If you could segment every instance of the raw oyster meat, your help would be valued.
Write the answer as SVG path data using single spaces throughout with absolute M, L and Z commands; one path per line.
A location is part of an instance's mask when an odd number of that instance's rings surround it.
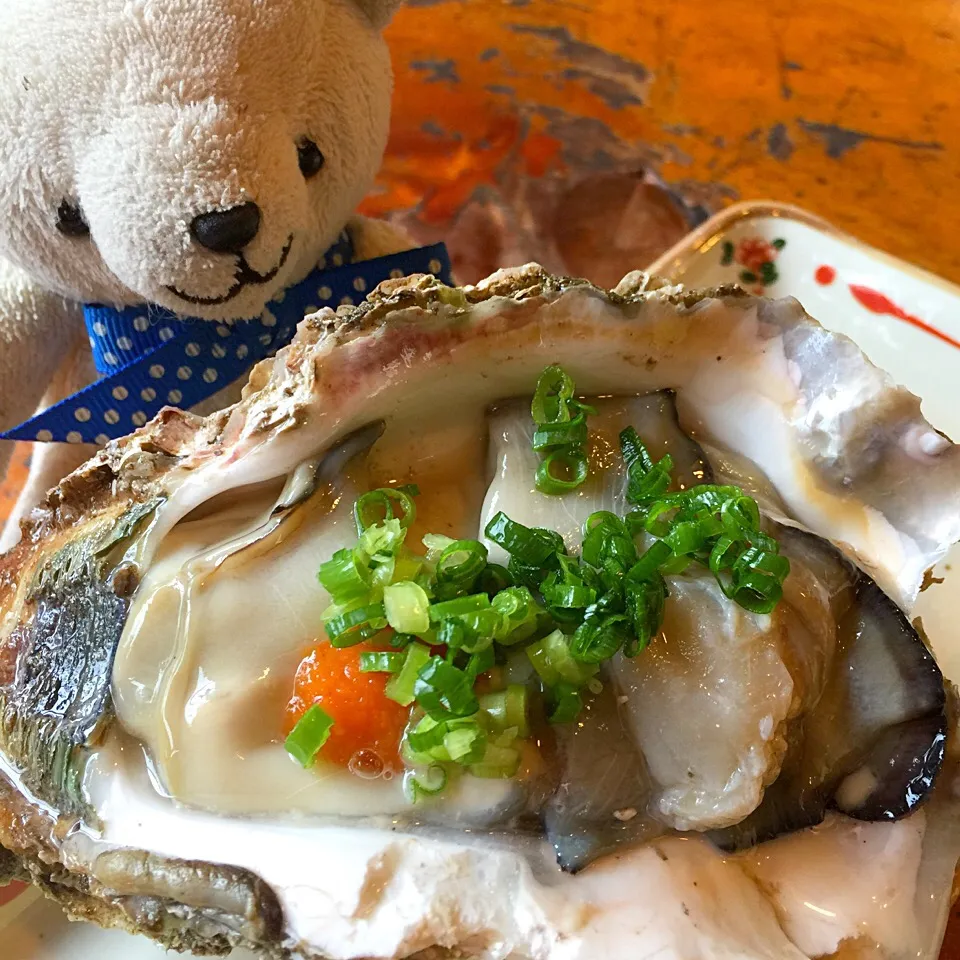
M 936 956 L 960 846 L 953 786 L 956 761 L 944 679 L 909 613 L 928 571 L 960 536 L 960 451 L 922 419 L 918 401 L 870 364 L 850 341 L 823 329 L 794 302 L 753 298 L 734 288 L 691 292 L 633 273 L 611 292 L 529 266 L 456 290 L 420 276 L 383 284 L 363 305 L 308 317 L 290 346 L 255 370 L 240 404 L 203 420 L 173 409 L 103 451 L 49 494 L 0 568 L 0 849 L 73 916 L 145 933 L 175 949 L 221 954 L 240 944 L 274 957 L 384 958 L 461 956 L 539 960 L 664 957 Z M 670 453 L 678 488 L 734 483 L 755 498 L 790 567 L 781 603 L 769 614 L 731 605 L 712 576 L 693 567 L 670 573 L 662 628 L 639 656 L 610 658 L 575 724 L 536 727 L 534 752 L 511 777 L 461 776 L 442 793 L 414 804 L 400 780 L 321 762 L 304 769 L 283 750 L 283 713 L 304 652 L 320 637 L 329 598 L 316 579 L 319 566 L 356 539 L 353 502 L 370 488 L 419 484 L 416 533 L 480 539 L 499 510 L 524 525 L 556 531 L 575 554 L 584 521 L 598 510 L 624 514 L 625 468 L 615 438 L 633 425 L 657 456 Z M 591 406 L 588 481 L 561 497 L 535 490 L 529 399 L 542 368 L 560 363 Z M 502 667 L 524 684 L 531 673 L 520 656 Z M 490 561 L 505 560 L 489 540 Z

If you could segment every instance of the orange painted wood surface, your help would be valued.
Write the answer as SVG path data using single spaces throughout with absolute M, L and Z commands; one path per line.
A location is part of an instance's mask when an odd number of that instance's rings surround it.
M 420 0 L 401 11 L 389 31 L 397 73 L 393 136 L 378 195 L 367 202 L 371 213 L 411 209 L 417 222 L 441 232 L 476 191 L 515 194 L 518 182 L 533 177 L 570 181 L 603 171 L 646 168 L 674 187 L 693 205 L 701 203 L 712 211 L 733 200 L 769 198 L 797 203 L 863 240 L 960 283 L 960 121 L 960 2 L 948 0 L 647 0 Z

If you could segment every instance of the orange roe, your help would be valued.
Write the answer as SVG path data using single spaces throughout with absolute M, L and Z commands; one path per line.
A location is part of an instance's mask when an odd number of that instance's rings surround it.
M 384 672 L 363 673 L 360 669 L 360 653 L 387 650 L 382 644 L 363 643 L 339 650 L 325 640 L 316 644 L 300 664 L 295 678 L 293 694 L 286 708 L 285 733 L 289 733 L 306 710 L 314 704 L 319 705 L 334 721 L 329 737 L 317 758 L 345 766 L 359 776 L 374 777 L 384 771 L 399 772 L 402 768 L 399 752 L 401 737 L 409 716 L 409 709 L 388 698 L 384 691 L 391 675 Z

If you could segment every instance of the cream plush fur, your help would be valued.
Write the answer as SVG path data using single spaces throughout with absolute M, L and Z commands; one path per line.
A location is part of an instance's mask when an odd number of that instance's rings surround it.
M 392 79 L 388 53 L 380 32 L 401 0 L 0 0 L 0 429 L 8 428 L 95 377 L 79 306 L 92 300 L 119 306 L 154 302 L 184 315 L 220 321 L 253 316 L 282 289 L 302 279 L 347 224 L 361 258 L 411 247 L 409 239 L 385 224 L 354 217 L 353 211 L 372 185 L 387 139 Z M 209 251 L 193 239 L 189 225 L 198 214 L 252 201 L 261 211 L 260 231 L 242 252 L 248 264 L 262 275 L 275 268 L 288 241 L 292 252 L 272 283 L 246 287 L 227 303 L 208 307 L 187 302 L 169 288 L 197 297 L 215 298 L 229 291 L 238 267 L 237 255 Z M 59 444 L 37 444 L 29 482 L 16 509 L 18 516 L 91 451 Z M 67 236 L 57 229 L 58 209 L 64 201 L 80 209 L 90 236 Z M 318 146 L 326 161 L 319 173 L 307 180 L 298 166 L 298 148 L 307 138 Z M 0 441 L 0 479 L 5 471 L 13 444 Z M 3 540 L 16 539 L 9 525 Z

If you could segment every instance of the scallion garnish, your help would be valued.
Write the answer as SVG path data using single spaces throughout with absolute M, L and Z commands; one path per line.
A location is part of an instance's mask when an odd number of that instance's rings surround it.
M 330 560 L 322 564 L 318 572 L 318 578 L 321 584 L 336 602 L 342 603 L 365 596 L 370 587 L 370 576 L 368 566 L 359 559 L 355 550 L 351 548 L 344 548 L 336 552 Z
M 447 723 L 427 715 L 422 718 L 407 734 L 406 741 L 415 753 L 433 757 L 431 752 L 442 746 L 448 727 Z
M 464 669 L 466 674 L 474 680 L 482 674 L 486 673 L 494 667 L 496 662 L 492 640 L 490 644 L 477 652 L 471 653 Z
M 587 455 L 580 447 L 567 447 L 562 449 L 552 451 L 540 464 L 536 473 L 535 482 L 538 490 L 544 493 L 558 495 L 574 490 L 586 480 L 589 471 Z
M 526 648 L 527 655 L 544 684 L 551 688 L 563 681 L 579 686 L 583 685 L 598 671 L 596 663 L 583 663 L 574 658 L 569 645 L 570 639 L 558 628 L 548 635 Z
M 404 777 L 404 791 L 410 803 L 416 803 L 421 796 L 433 796 L 441 793 L 447 784 L 448 778 L 447 772 L 442 765 L 434 763 L 422 770 L 408 770 Z
M 443 745 L 451 760 L 462 765 L 468 765 L 480 762 L 484 757 L 487 745 L 487 737 L 485 731 L 478 726 L 474 724 L 469 726 L 456 727 L 448 731 L 443 738 Z
M 491 599 L 506 589 L 513 586 L 514 582 L 507 569 L 501 565 L 488 563 L 482 572 L 475 586 L 479 590 L 486 592 Z
M 332 617 L 325 624 L 326 633 L 332 645 L 339 648 L 349 647 L 368 639 L 388 625 L 383 603 L 372 603 L 360 606 Z
M 469 592 L 487 565 L 487 548 L 477 540 L 459 540 L 451 543 L 445 547 L 436 563 L 435 574 L 439 595 L 456 595 L 463 592 Z
M 463 596 L 450 600 L 434 603 L 430 606 L 429 613 L 431 622 L 438 622 L 450 617 L 458 617 L 464 614 L 474 613 L 483 609 L 489 609 L 491 605 L 490 597 L 485 593 L 481 593 L 468 596 Z
M 399 673 L 402 668 L 405 658 L 405 654 L 394 652 L 365 652 L 360 654 L 360 672 L 384 672 L 394 674 Z
M 552 688 L 554 703 L 553 709 L 549 717 L 550 722 L 555 724 L 572 722 L 579 714 L 583 705 L 582 697 L 576 685 L 562 681 Z
M 413 702 L 415 697 L 414 689 L 421 668 L 429 662 L 431 656 L 430 649 L 421 643 L 413 642 L 407 648 L 405 660 L 400 670 L 387 684 L 385 692 L 388 697 L 404 706 L 408 706 Z
M 414 484 L 395 488 L 380 488 L 364 494 L 355 502 L 354 515 L 358 531 L 362 535 L 368 528 L 394 518 L 394 504 L 402 512 L 397 519 L 405 530 L 412 524 L 416 516 L 415 496 L 420 492 Z
M 420 635 L 426 634 L 430 627 L 430 600 L 423 588 L 416 583 L 409 581 L 402 581 L 384 586 L 383 597 L 383 605 L 387 622 L 396 632 Z
M 317 755 L 329 737 L 334 721 L 320 706 L 314 704 L 304 712 L 285 740 L 285 749 L 305 768 L 313 764 Z
M 563 541 L 559 534 L 545 529 L 529 528 L 512 520 L 501 510 L 490 520 L 484 531 L 486 536 L 510 554 L 511 558 L 527 566 L 538 567 L 545 565 L 556 552 L 563 549 Z
M 510 684 L 505 690 L 480 697 L 480 706 L 489 719 L 490 723 L 494 729 L 500 732 L 513 728 L 521 738 L 530 735 L 527 710 L 528 694 L 527 688 L 520 684 Z
M 533 450 L 548 453 L 540 464 L 535 477 L 536 488 L 543 493 L 557 495 L 576 489 L 587 479 L 589 468 L 585 446 L 588 438 L 586 419 L 587 413 L 596 413 L 593 409 L 574 398 L 575 387 L 572 379 L 561 367 L 554 365 L 545 369 L 539 378 L 531 405 L 531 415 L 536 427 L 532 442 Z
M 773 611 L 790 568 L 775 539 L 763 531 L 759 505 L 738 487 L 707 484 L 676 491 L 669 454 L 655 460 L 632 427 L 619 435 L 631 508 L 625 517 L 599 510 L 586 520 L 579 555 L 570 555 L 559 532 L 524 526 L 500 511 L 486 524 L 485 535 L 510 555 L 507 567 L 491 564 L 481 541 L 428 534 L 422 538 L 426 553 L 415 553 L 404 543 L 415 512 L 414 486 L 383 488 L 361 496 L 354 507 L 359 539 L 354 547 L 338 550 L 317 573 L 332 602 L 322 616 L 332 645 L 343 648 L 372 638 L 382 648 L 360 654 L 360 670 L 390 674 L 385 695 L 410 709 L 413 716 L 402 739 L 401 754 L 409 769 L 404 784 L 412 800 L 441 791 L 457 769 L 484 777 L 511 777 L 520 766 L 522 742 L 531 734 L 531 697 L 541 698 L 551 723 L 569 723 L 577 718 L 587 697 L 600 692 L 599 666 L 616 655 L 637 656 L 661 630 L 670 579 L 696 563 L 710 570 L 728 599 L 757 614 Z M 533 445 L 543 456 L 536 483 L 539 489 L 554 494 L 577 487 L 587 477 L 587 415 L 595 411 L 576 399 L 574 381 L 559 367 L 549 367 L 540 378 L 530 410 L 537 425 Z M 307 766 L 328 736 L 332 720 L 316 706 L 306 712 L 287 740 L 288 750 Z M 512 670 L 509 647 L 522 645 L 533 671 L 533 684 L 505 683 Z
M 514 776 L 519 768 L 520 760 L 520 755 L 519 751 L 511 747 L 500 746 L 493 743 L 488 743 L 482 759 L 468 768 L 475 777 L 494 779 L 506 779 Z
M 782 596 L 782 586 L 790 568 L 788 559 L 780 555 L 777 541 L 761 530 L 761 516 L 757 503 L 736 486 L 700 485 L 684 491 L 668 492 L 672 463 L 667 455 L 655 464 L 634 430 L 629 428 L 620 434 L 621 449 L 631 475 L 626 497 L 637 506 L 627 518 L 629 525 L 660 537 L 631 570 L 628 578 L 637 582 L 651 578 L 654 572 L 676 573 L 690 562 L 698 562 L 711 570 L 727 597 L 754 613 L 770 614 Z
M 418 703 L 427 713 L 435 718 L 451 717 L 467 717 L 477 712 L 479 705 L 473 690 L 474 678 L 469 677 L 465 672 L 438 656 L 433 656 L 419 671 L 414 686 L 414 695 Z

